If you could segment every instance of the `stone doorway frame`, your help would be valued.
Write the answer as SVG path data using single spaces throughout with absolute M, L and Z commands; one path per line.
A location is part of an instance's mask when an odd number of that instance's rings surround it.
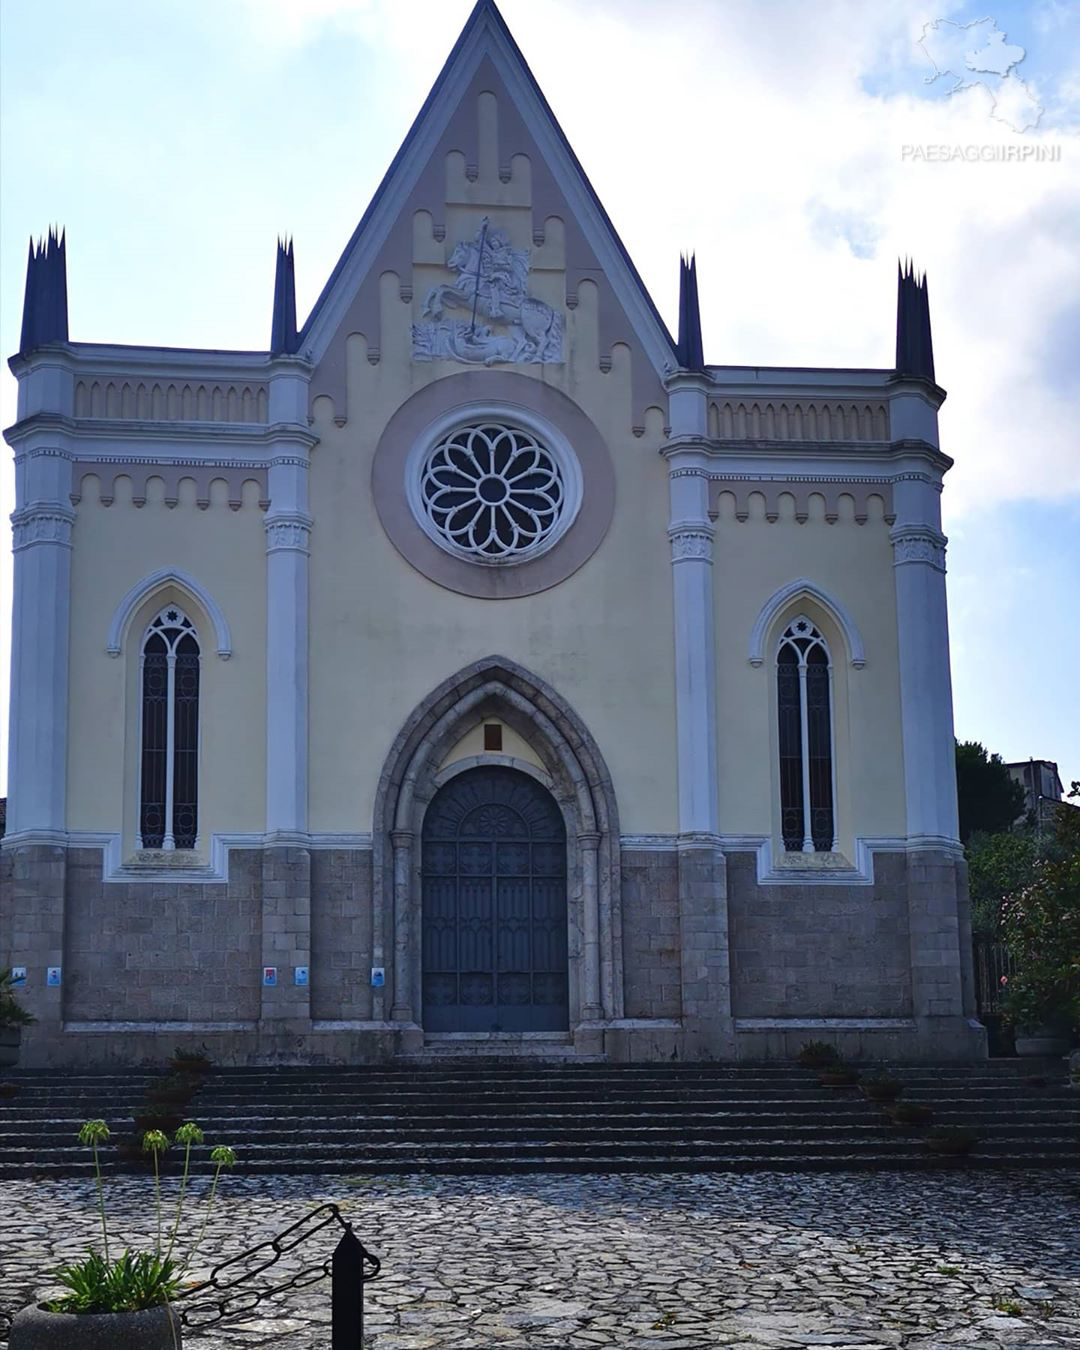
M 568 967 L 571 1036 L 584 1049 L 588 1031 L 601 1032 L 598 1023 L 623 1016 L 622 930 L 620 840 L 615 793 L 606 763 L 582 720 L 551 686 L 509 658 L 493 656 L 469 665 L 439 685 L 411 714 L 393 742 L 379 779 L 373 823 L 374 884 L 373 963 L 386 968 L 386 987 L 375 990 L 374 1018 L 386 1018 L 410 1036 L 409 1049 L 423 1042 L 419 1020 L 421 892 L 420 857 L 422 822 L 428 804 L 447 776 L 439 771 L 444 757 L 470 726 L 487 717 L 498 717 L 530 744 L 545 767 L 547 783 L 563 815 L 567 836 Z M 506 757 L 490 756 L 491 762 L 506 762 Z

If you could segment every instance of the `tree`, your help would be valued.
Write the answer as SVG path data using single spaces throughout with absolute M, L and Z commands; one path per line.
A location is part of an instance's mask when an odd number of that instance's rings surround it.
M 994 834 L 1009 831 L 1023 809 L 1026 798 L 1022 786 L 1011 778 L 999 754 L 989 754 L 982 744 L 972 741 L 956 743 L 956 761 L 960 838 L 965 843 L 976 833 Z
M 968 862 L 973 931 L 993 938 L 999 935 L 1002 903 L 1005 898 L 1028 887 L 1034 879 L 1036 862 L 1039 855 L 1036 839 L 1028 829 L 1011 833 L 974 834 L 968 841 L 965 849 Z
M 1004 1000 L 1006 1014 L 1017 1027 L 1030 1028 L 1060 1023 L 1073 1027 L 1080 1025 L 1080 810 L 1069 802 L 1057 806 L 1052 855 L 1036 862 L 1032 884 L 1005 900 L 1002 910 L 1002 929 L 1015 965 Z M 1073 782 L 1069 798 L 1080 798 L 1080 783 Z

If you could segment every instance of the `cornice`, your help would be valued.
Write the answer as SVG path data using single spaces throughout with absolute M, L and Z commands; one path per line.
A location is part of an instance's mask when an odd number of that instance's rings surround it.
M 845 479 L 845 465 L 868 475 L 866 481 L 895 481 L 899 476 L 894 467 L 905 461 L 918 460 L 927 464 L 939 479 L 955 462 L 935 446 L 925 440 L 907 439 L 886 442 L 839 442 L 772 440 L 725 440 L 697 435 L 671 437 L 658 451 L 666 460 L 680 453 L 697 452 L 707 463 L 704 471 L 711 477 L 733 478 L 738 477 L 798 481 L 810 478 L 817 480 L 830 471 Z M 822 466 L 819 472 L 808 467 L 805 473 L 797 469 L 786 471 L 776 466 L 777 459 Z M 738 463 L 738 469 L 710 467 Z
M 238 351 L 83 343 L 55 343 L 44 345 L 25 355 L 15 354 L 8 361 L 9 367 L 18 380 L 40 365 L 60 366 L 76 374 L 119 378 L 150 375 L 227 380 L 263 381 L 269 378 L 273 364 L 282 359 L 263 351 Z M 302 358 L 287 358 L 302 362 Z
M 107 441 L 112 448 L 118 443 L 134 442 L 141 446 L 151 443 L 228 443 L 231 447 L 246 446 L 256 449 L 275 446 L 284 441 L 310 449 L 319 443 L 319 437 L 309 426 L 298 423 L 259 423 L 152 421 L 129 419 L 77 419 L 54 413 L 39 412 L 6 428 L 2 434 L 9 445 L 16 447 L 37 434 L 45 434 L 74 442 L 70 448 L 78 459 L 97 459 L 90 446 L 93 442 Z M 110 448 L 101 457 L 117 453 Z

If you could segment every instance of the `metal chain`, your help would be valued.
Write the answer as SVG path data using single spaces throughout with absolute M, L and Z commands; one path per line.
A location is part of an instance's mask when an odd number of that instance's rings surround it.
M 274 1237 L 215 1266 L 207 1279 L 184 1291 L 179 1297 L 186 1301 L 213 1290 L 225 1295 L 219 1299 L 201 1299 L 180 1312 L 180 1323 L 192 1329 L 210 1326 L 225 1319 L 251 1312 L 263 1302 L 291 1290 L 307 1287 L 331 1276 L 332 1256 L 319 1265 L 307 1267 L 279 1285 L 235 1294 L 230 1291 L 275 1265 L 280 1258 L 334 1223 L 344 1232 L 351 1232 L 352 1228 L 335 1204 L 328 1203 L 319 1207 Z M 381 1267 L 379 1259 L 362 1247 L 363 1263 L 361 1281 L 365 1285 L 378 1277 Z M 273 1252 L 268 1258 L 249 1268 L 242 1265 L 263 1252 Z M 239 1265 L 241 1272 L 229 1278 L 227 1272 Z M 321 1215 L 319 1223 L 311 1222 Z

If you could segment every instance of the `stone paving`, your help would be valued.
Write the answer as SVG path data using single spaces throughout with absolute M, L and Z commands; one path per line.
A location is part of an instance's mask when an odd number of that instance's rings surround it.
M 438 1178 L 225 1178 L 206 1251 L 217 1261 L 274 1234 L 326 1199 L 339 1203 L 383 1265 L 384 1275 L 367 1289 L 367 1345 L 376 1350 L 561 1347 L 696 1350 L 707 1347 L 857 1347 L 861 1350 L 1036 1350 L 1080 1346 L 1080 1173 L 975 1173 L 958 1169 L 939 1173 L 553 1176 Z M 0 1184 L 0 1307 L 17 1308 L 50 1285 L 40 1272 L 81 1252 L 95 1234 L 94 1191 L 83 1181 Z M 210 1331 L 185 1333 L 185 1344 L 196 1350 L 254 1347 L 329 1350 L 329 1285 L 324 1280 Z M 115 1225 L 127 1242 L 153 1232 L 149 1184 L 139 1178 L 107 1179 Z M 322 1261 L 335 1239 L 304 1244 L 265 1278 Z

